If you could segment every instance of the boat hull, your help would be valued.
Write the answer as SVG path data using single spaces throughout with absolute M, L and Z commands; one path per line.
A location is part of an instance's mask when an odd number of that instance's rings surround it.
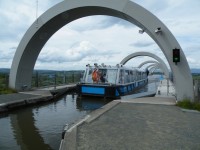
M 120 98 L 122 96 L 130 94 L 146 85 L 148 81 L 146 79 L 144 80 L 143 80 L 135 82 L 129 84 L 121 85 L 117 85 L 99 84 L 89 84 L 81 83 L 77 84 L 77 92 L 79 96 L 94 96 L 108 98 Z

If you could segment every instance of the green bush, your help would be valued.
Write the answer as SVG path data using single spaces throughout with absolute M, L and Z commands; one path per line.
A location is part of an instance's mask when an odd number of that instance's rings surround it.
M 0 88 L 0 96 L 2 94 L 6 94 L 17 93 L 17 91 L 13 89 L 9 88 Z
M 184 99 L 183 101 L 179 101 L 177 104 L 177 106 L 182 107 L 180 108 L 191 109 L 200 111 L 200 103 L 196 102 L 192 102 L 188 99 Z

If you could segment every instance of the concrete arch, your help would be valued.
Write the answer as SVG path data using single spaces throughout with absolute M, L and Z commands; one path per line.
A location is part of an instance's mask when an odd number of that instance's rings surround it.
M 137 52 L 133 53 L 124 58 L 120 63 L 120 64 L 124 64 L 123 65 L 131 59 L 139 56 L 148 56 L 152 58 L 153 58 L 159 62 L 160 62 L 160 63 L 167 78 L 169 78 L 169 71 L 166 65 L 162 59 L 154 54 L 149 52 Z
M 162 70 L 161 66 L 157 63 L 153 64 L 152 64 L 146 67 L 147 68 L 144 68 L 149 70 L 149 73 L 153 72 L 152 71 L 152 69 L 161 69 Z M 164 72 L 163 71 L 163 73 L 164 73 Z
M 160 69 L 163 70 L 163 71 L 167 77 L 168 74 L 169 76 L 169 72 L 168 67 L 167 69 L 165 64 L 161 64 L 157 61 L 149 60 L 151 61 L 146 61 L 142 63 L 137 67 L 140 68 L 144 65 L 149 63 L 158 64 Z M 161 63 L 162 63 L 162 62 L 161 61 Z
M 118 17 L 128 21 L 136 25 L 145 31 L 158 45 L 165 55 L 174 74 L 175 81 L 175 85 L 178 92 L 177 98 L 180 99 L 187 97 L 193 99 L 194 95 L 193 94 L 192 78 L 187 61 L 183 52 L 180 46 L 175 38 L 165 25 L 156 17 L 151 13 L 142 7 L 135 3 L 129 0 L 74 0 L 67 0 L 59 3 L 48 10 L 37 19 L 31 26 L 27 31 L 19 44 L 17 49 L 12 63 L 9 82 L 9 86 L 16 89 L 21 90 L 24 84 L 29 88 L 31 88 L 31 81 L 32 73 L 35 63 L 40 52 L 42 48 L 49 38 L 57 31 L 62 27 L 68 23 L 74 20 L 78 19 L 82 17 L 94 15 L 105 15 Z M 176 65 L 172 62 L 172 49 L 179 48 L 181 55 L 181 62 Z
M 174 76 L 173 77 L 175 87 L 177 94 L 177 99 L 180 100 L 186 97 L 191 98 L 193 100 L 194 97 L 193 92 L 193 87 L 191 74 L 189 70 L 188 71 L 189 67 L 187 61 L 184 62 L 184 60 L 180 62 L 180 65 L 175 65 L 172 60 L 172 53 L 171 51 L 171 55 L 164 55 L 166 56 L 172 71 Z M 163 64 L 165 64 L 162 59 L 161 59 L 157 56 L 151 53 L 147 52 L 138 52 L 131 54 L 124 58 L 120 63 L 124 65 L 127 62 L 131 59 L 138 56 L 148 56 L 153 58 L 157 60 Z M 188 68 L 186 70 L 186 67 L 181 65 L 183 65 L 183 63 L 187 64 Z M 189 85 L 188 87 L 185 83 L 188 83 Z M 187 79 L 186 77 L 188 77 L 188 81 Z M 177 76 L 178 75 L 180 76 Z
M 153 74 L 156 70 L 157 68 L 158 70 L 158 67 L 155 67 L 151 68 L 150 72 Z
M 156 63 L 148 65 L 145 69 L 151 69 L 151 67 L 156 67 L 160 65 Z
M 153 73 L 156 69 L 160 69 L 159 65 L 156 65 L 152 66 L 149 70 L 150 73 Z
M 146 64 L 151 63 L 160 63 L 158 61 L 150 60 L 148 61 L 146 61 L 142 63 L 137 67 L 140 68 Z

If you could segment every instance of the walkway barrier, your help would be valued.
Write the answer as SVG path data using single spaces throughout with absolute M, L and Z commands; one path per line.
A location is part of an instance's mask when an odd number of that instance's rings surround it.
M 200 80 L 198 79 L 194 80 L 193 79 L 194 85 L 195 100 L 196 102 L 200 102 Z

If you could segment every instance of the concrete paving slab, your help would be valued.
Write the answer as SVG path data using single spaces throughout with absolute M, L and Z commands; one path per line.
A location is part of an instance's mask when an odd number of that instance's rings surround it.
M 153 103 L 147 103 L 148 99 L 144 99 L 138 99 L 133 101 L 135 102 L 122 101 L 116 105 L 114 105 L 108 110 L 103 113 L 98 117 L 95 118 L 92 122 L 88 122 L 87 119 L 76 127 L 76 135 L 70 134 L 76 137 L 66 137 L 71 139 L 76 138 L 76 145 L 74 149 L 81 150 L 96 149 L 100 150 L 111 149 L 128 149 L 140 150 L 171 149 L 179 149 L 183 150 L 194 149 L 200 149 L 200 132 L 199 128 L 200 122 L 200 113 L 184 112 L 177 106 L 160 103 L 158 103 L 159 97 L 155 101 L 157 105 Z M 172 103 L 169 99 L 161 98 L 160 101 L 164 101 Z M 65 149 L 73 149 L 69 144 Z M 153 97 L 148 100 L 153 102 Z M 145 102 L 140 104 L 139 100 Z
M 174 98 L 172 97 L 176 98 L 176 91 L 174 85 L 170 80 L 164 79 L 162 80 L 161 80 L 157 89 L 157 91 L 155 97 L 167 97 Z
M 12 94 L 6 94 L 0 95 L 0 103 L 7 103 L 20 100 L 31 98 L 39 96 L 37 95 L 28 94 L 20 93 L 14 93 Z
M 27 94 L 36 95 L 47 96 L 51 96 L 52 95 L 49 90 L 36 90 L 32 91 L 20 92 L 22 94 Z
M 154 104 L 169 105 L 175 105 L 176 103 L 176 102 L 175 98 L 163 97 L 145 97 L 143 98 L 131 99 L 127 100 L 123 100 L 120 102 L 127 103 L 137 103 L 150 104 Z

